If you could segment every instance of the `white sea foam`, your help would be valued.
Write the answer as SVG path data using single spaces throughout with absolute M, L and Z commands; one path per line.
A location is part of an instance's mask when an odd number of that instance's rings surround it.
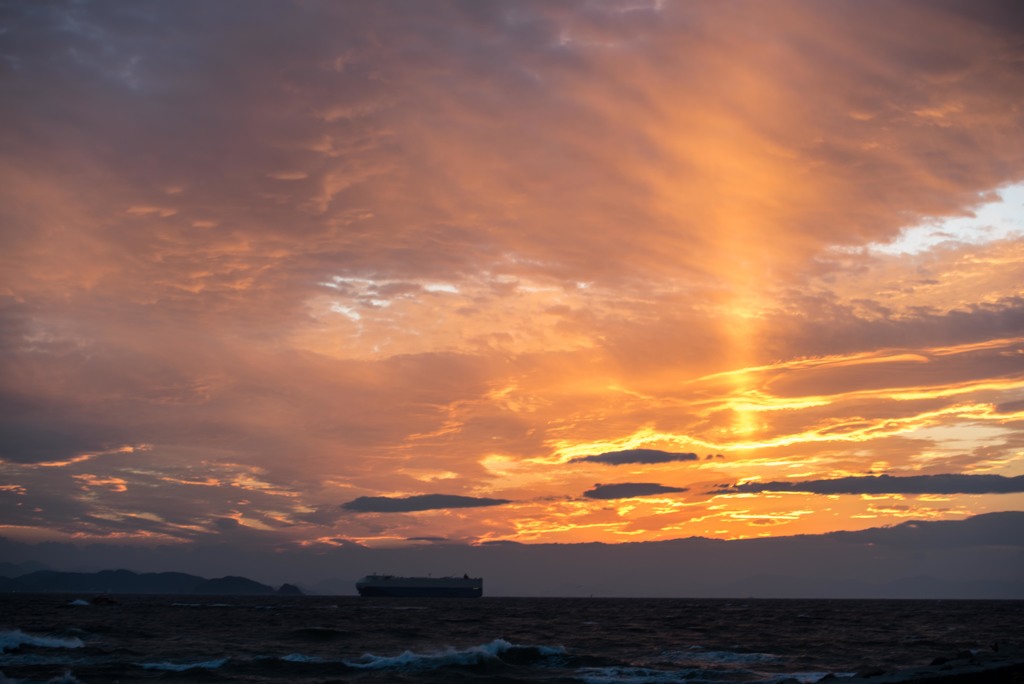
M 28 634 L 20 630 L 0 631 L 0 653 L 17 649 L 23 646 L 30 646 L 48 648 L 80 648 L 85 645 L 80 639 L 48 636 L 41 636 Z
M 309 656 L 298 653 L 293 653 L 278 658 L 283 661 L 301 663 L 320 663 L 325 662 L 323 658 L 315 656 Z
M 82 599 L 74 599 L 76 600 L 70 601 L 68 605 L 73 606 L 87 606 L 91 605 L 89 601 Z
M 519 646 L 502 639 L 496 639 L 488 643 L 459 650 L 452 648 L 426 653 L 418 653 L 406 651 L 396 656 L 379 656 L 367 653 L 355 660 L 347 660 L 343 663 L 350 667 L 364 669 L 434 669 L 454 665 L 473 665 L 498 660 L 504 654 L 517 649 L 532 649 L 542 656 L 555 656 L 564 654 L 564 649 L 560 647 L 530 646 Z
M 147 663 L 136 663 L 140 667 L 147 670 L 169 671 L 180 672 L 196 669 L 218 669 L 227 663 L 231 659 L 227 658 L 222 659 L 191 663 L 175 663 L 169 662 Z

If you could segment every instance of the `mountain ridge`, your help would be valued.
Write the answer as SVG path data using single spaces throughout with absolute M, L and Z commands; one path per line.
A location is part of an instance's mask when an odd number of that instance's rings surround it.
M 212 579 L 180 572 L 159 572 L 139 573 L 124 569 L 93 572 L 66 572 L 54 570 L 39 570 L 12 577 L 0 577 L 0 593 L 74 593 L 121 594 L 220 595 L 301 595 L 302 591 L 293 585 L 283 585 L 278 589 L 244 577 L 230 575 Z
M 897 525 L 813 534 L 727 540 L 696 536 L 648 542 L 556 544 L 490 543 L 475 544 L 443 539 L 405 546 L 371 547 L 351 542 L 308 549 L 293 547 L 285 552 L 278 546 L 206 544 L 149 547 L 58 543 L 27 544 L 0 538 L 0 556 L 6 559 L 8 568 L 25 569 L 41 563 L 53 568 L 95 571 L 97 559 L 108 566 L 151 572 L 173 567 L 207 577 L 231 576 L 258 567 L 262 582 L 293 582 L 317 595 L 354 595 L 356 578 L 374 572 L 409 575 L 469 575 L 485 577 L 487 596 L 601 596 L 672 597 L 1024 599 L 1024 511 L 1000 511 L 954 520 L 909 520 Z

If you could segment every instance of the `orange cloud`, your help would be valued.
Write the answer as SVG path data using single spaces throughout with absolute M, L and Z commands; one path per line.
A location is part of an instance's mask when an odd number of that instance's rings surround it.
M 1017 93 L 1024 91 L 1018 31 L 997 5 L 917 3 L 877 8 L 796 0 L 779 4 L 653 3 L 649 6 L 437 3 L 430 7 L 294 6 L 197 23 L 189 6 L 150 7 L 159 40 L 113 6 L 14 11 L 4 36 L 18 65 L 6 86 L 10 104 L 0 116 L 12 142 L 0 165 L 0 255 L 0 468 L 14 489 L 0 491 L 5 518 L 24 538 L 226 539 L 239 544 L 400 544 L 409 539 L 609 541 L 812 532 L 921 517 L 951 518 L 1020 504 L 1014 493 L 897 504 L 772 494 L 712 495 L 723 484 L 833 479 L 867 473 L 1017 476 L 1022 472 L 1023 237 L 1014 227 L 962 236 L 947 217 L 969 218 L 1022 182 Z M 484 509 L 338 513 L 345 501 L 432 497 L 509 503 Z M 652 495 L 603 504 L 580 496 L 611 473 L 619 485 L 644 485 Z M 906 254 L 885 249 L 922 224 L 949 238 Z M 694 458 L 628 458 L 622 454 L 692 454 Z M 205 68 L 182 71 L 181 49 Z

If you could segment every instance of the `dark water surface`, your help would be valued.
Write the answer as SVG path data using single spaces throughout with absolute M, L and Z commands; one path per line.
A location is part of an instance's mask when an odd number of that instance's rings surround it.
M 443 599 L 362 599 L 354 597 L 218 597 L 118 596 L 116 605 L 100 605 L 61 595 L 0 595 L 0 682 L 301 682 L 622 682 L 645 684 L 676 682 L 776 682 L 788 677 L 811 683 L 829 673 L 850 674 L 873 666 L 889 670 L 921 664 L 965 650 L 989 650 L 994 642 L 1020 644 L 1024 637 L 1024 601 L 765 600 L 522 598 Z

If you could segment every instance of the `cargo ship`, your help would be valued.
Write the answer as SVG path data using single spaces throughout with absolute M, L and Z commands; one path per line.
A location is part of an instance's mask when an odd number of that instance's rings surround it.
M 371 574 L 357 581 L 356 588 L 360 596 L 369 597 L 449 597 L 474 598 L 482 596 L 483 578 L 470 578 L 467 574 L 462 577 L 407 577 L 388 575 Z

